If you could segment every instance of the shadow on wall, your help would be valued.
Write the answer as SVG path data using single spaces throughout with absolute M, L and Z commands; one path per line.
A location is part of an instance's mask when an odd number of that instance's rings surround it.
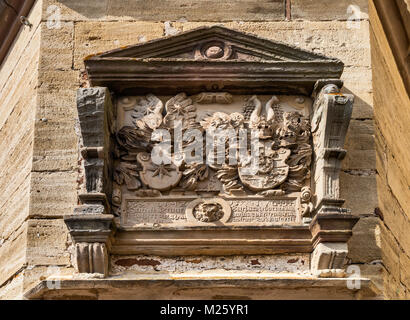
M 50 6 L 57 5 L 61 8 L 61 14 L 65 16 L 75 17 L 81 20 L 80 17 L 91 19 L 104 19 L 117 17 L 148 21 L 154 21 L 158 22 L 167 20 L 176 21 L 185 21 L 189 20 L 202 21 L 213 21 L 252 20 L 269 21 L 285 19 L 285 0 L 277 0 L 242 1 L 196 0 L 152 0 L 148 1 L 144 0 L 101 0 L 95 1 L 73 0 L 50 0 Z M 46 12 L 51 13 L 54 8 L 49 8 Z
M 354 96 L 354 103 L 352 117 L 353 120 L 369 120 L 373 119 L 373 107 L 367 102 L 361 98 L 360 97 L 357 92 L 351 90 L 347 87 L 345 85 L 342 89 L 342 93 L 355 95 Z
M 373 107 L 348 88 L 344 87 L 342 93 L 353 94 L 355 98 L 353 109 L 353 113 L 346 139 L 345 146 L 347 153 L 346 159 L 344 161 L 340 179 L 341 194 L 341 198 L 346 199 L 345 206 L 352 210 L 353 214 L 360 216 L 360 219 L 353 229 L 353 235 L 348 243 L 348 247 L 349 251 L 348 256 L 349 264 L 354 264 L 358 266 L 360 270 L 361 276 L 370 278 L 379 289 L 383 290 L 383 277 L 382 272 L 383 268 L 381 250 L 380 225 L 380 219 L 375 213 L 378 207 L 377 186 L 376 177 L 377 173 L 376 168 L 376 158 L 374 128 L 373 117 Z

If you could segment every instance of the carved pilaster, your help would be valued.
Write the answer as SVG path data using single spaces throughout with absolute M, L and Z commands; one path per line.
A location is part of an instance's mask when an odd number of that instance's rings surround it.
M 77 91 L 77 105 L 83 146 L 81 150 L 81 154 L 84 160 L 85 180 L 85 186 L 87 193 L 79 194 L 79 204 L 74 210 L 74 215 L 65 217 L 65 221 L 75 244 L 76 249 L 77 271 L 81 273 L 98 273 L 107 275 L 108 271 L 109 236 L 111 232 L 112 220 L 110 201 L 112 190 L 112 153 L 113 148 L 112 137 L 114 130 L 114 113 L 113 106 L 108 88 L 82 88 Z
M 314 250 L 312 254 L 311 263 L 312 271 L 321 276 L 338 276 L 343 275 L 342 271 L 347 253 L 347 242 L 352 234 L 352 228 L 359 219 L 350 214 L 348 209 L 342 207 L 344 200 L 339 198 L 339 178 L 342 161 L 347 153 L 343 147 L 352 112 L 354 95 L 340 93 L 343 82 L 338 80 L 320 80 L 316 83 L 313 95 L 315 99 L 313 106 L 312 123 L 312 130 L 314 157 L 313 172 L 313 185 L 315 189 L 316 201 L 313 219 L 310 224 L 310 229 L 312 233 L 312 242 Z

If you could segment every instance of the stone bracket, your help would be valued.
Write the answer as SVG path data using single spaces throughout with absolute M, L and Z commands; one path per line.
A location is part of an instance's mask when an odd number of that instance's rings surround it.
M 318 213 L 313 219 L 310 224 L 310 230 L 312 234 L 312 242 L 313 248 L 316 248 L 319 243 L 332 242 L 347 242 L 350 238 L 352 234 L 352 229 L 359 219 L 359 218 L 350 214 L 344 213 Z
M 68 228 L 75 245 L 75 250 L 77 266 L 77 271 L 80 273 L 100 273 L 107 277 L 108 273 L 109 250 L 111 246 L 110 240 L 110 236 L 112 233 L 112 223 L 114 216 L 105 214 L 75 214 L 64 217 L 64 220 Z
M 360 218 L 347 213 L 340 212 L 338 213 L 318 213 L 313 219 L 310 224 L 310 230 L 312 234 L 312 241 L 313 251 L 311 257 L 311 271 L 318 276 L 323 277 L 340 277 L 344 276 L 344 269 L 345 261 L 348 251 L 347 243 L 352 235 L 352 229 L 359 219 Z
M 345 260 L 348 252 L 347 243 L 343 242 L 337 243 L 328 242 L 330 243 L 319 243 L 317 247 L 314 250 L 311 256 L 311 273 L 321 278 L 341 278 L 345 277 L 345 272 L 343 268 L 345 264 Z

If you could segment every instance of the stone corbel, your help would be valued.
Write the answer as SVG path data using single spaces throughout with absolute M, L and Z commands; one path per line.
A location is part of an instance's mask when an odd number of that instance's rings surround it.
M 110 244 L 110 236 L 112 233 L 112 222 L 113 216 L 108 214 L 75 214 L 65 217 L 65 222 L 75 245 L 75 252 L 77 267 L 77 271 L 80 273 L 97 273 L 106 276 L 108 275 L 108 271 Z
M 313 252 L 311 258 L 311 268 L 313 273 L 323 277 L 339 277 L 344 276 L 345 259 L 347 255 L 347 242 L 352 234 L 352 230 L 359 218 L 350 214 L 350 210 L 343 208 L 344 200 L 339 198 L 339 178 L 342 161 L 347 153 L 343 147 L 352 112 L 354 96 L 349 94 L 342 94 L 340 90 L 343 83 L 340 79 L 330 80 L 320 80 L 316 83 L 313 95 L 314 100 L 312 118 L 312 131 L 314 155 L 313 170 L 313 183 L 316 203 L 310 226 L 312 236 Z
M 106 276 L 108 272 L 108 266 L 110 246 L 110 236 L 112 232 L 113 225 L 112 221 L 114 217 L 111 213 L 110 201 L 112 190 L 111 168 L 112 158 L 112 135 L 114 131 L 114 112 L 108 88 L 98 87 L 79 89 L 77 93 L 77 104 L 83 147 L 80 152 L 84 160 L 85 178 L 85 185 L 86 193 L 79 194 L 79 204 L 74 210 L 74 214 L 68 216 L 64 219 L 74 243 L 78 273 L 97 273 Z

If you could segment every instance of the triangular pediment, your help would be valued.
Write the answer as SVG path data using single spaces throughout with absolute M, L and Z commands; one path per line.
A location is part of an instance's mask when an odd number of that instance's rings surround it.
M 175 35 L 154 40 L 148 42 L 110 51 L 96 55 L 93 57 L 110 58 L 128 58 L 147 59 L 151 58 L 162 59 L 195 60 L 230 61 L 336 61 L 337 59 L 328 58 L 318 54 L 297 48 L 293 46 L 266 39 L 247 33 L 237 31 L 220 26 L 213 26 L 211 27 L 202 27 Z
M 343 64 L 340 60 L 327 57 L 289 45 L 219 26 L 203 27 L 171 36 L 88 56 L 84 61 L 91 86 L 106 86 L 115 91 L 146 92 L 166 94 L 174 94 L 178 91 L 192 93 L 210 90 L 224 90 L 234 93 L 274 93 L 311 95 L 316 82 L 321 79 L 339 79 L 343 70 Z

